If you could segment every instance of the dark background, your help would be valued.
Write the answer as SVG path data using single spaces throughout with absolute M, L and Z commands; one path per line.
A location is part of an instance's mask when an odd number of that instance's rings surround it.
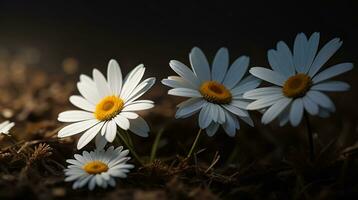
M 152 163 L 146 167 L 136 169 L 125 182 L 113 190 L 90 193 L 85 190 L 70 190 L 70 184 L 64 184 L 62 170 L 54 167 L 56 173 L 43 168 L 44 159 L 28 172 L 28 178 L 25 183 L 20 177 L 28 157 L 22 153 L 11 154 L 13 160 L 22 162 L 3 162 L 10 172 L 0 176 L 0 197 L 15 197 L 31 199 L 50 199 L 56 194 L 52 191 L 60 191 L 59 197 L 99 199 L 117 199 L 127 193 L 134 193 L 148 187 L 169 195 L 181 195 L 171 183 L 175 177 L 167 176 L 165 169 L 172 162 L 178 161 L 175 155 L 185 155 L 193 140 L 197 129 L 197 116 L 174 121 L 175 106 L 183 99 L 166 95 L 167 88 L 160 84 L 159 79 L 175 73 L 168 66 L 169 60 L 176 59 L 188 64 L 188 54 L 193 46 L 199 46 L 211 61 L 218 48 L 225 46 L 229 48 L 231 60 L 243 54 L 251 57 L 251 66 L 268 66 L 266 51 L 275 47 L 278 40 L 285 40 L 292 49 L 294 39 L 297 33 L 304 32 L 308 35 L 317 31 L 321 33 L 320 46 L 335 37 L 340 37 L 344 42 L 342 47 L 329 61 L 325 67 L 336 63 L 349 62 L 357 63 L 358 42 L 358 5 L 357 0 L 291 1 L 215 1 L 145 1 L 141 2 L 119 1 L 38 1 L 0 0 L 0 117 L 8 119 L 17 123 L 13 131 L 18 139 L 26 138 L 26 142 L 42 139 L 54 149 L 52 159 L 61 165 L 76 152 L 74 139 L 58 140 L 56 136 L 57 128 L 63 125 L 56 120 L 58 112 L 74 108 L 69 105 L 68 98 L 72 93 L 78 93 L 75 87 L 79 72 L 89 74 L 94 66 L 104 71 L 110 58 L 118 60 L 125 74 L 139 63 L 147 65 L 146 77 L 153 76 L 158 78 L 156 86 L 147 93 L 148 98 L 156 102 L 156 107 L 143 114 L 152 130 L 149 138 L 133 137 L 140 155 L 148 156 L 155 137 L 161 128 L 165 127 L 156 158 L 163 160 L 157 165 Z M 338 109 L 331 117 L 324 119 L 314 116 L 310 118 L 314 133 L 318 159 L 312 164 L 308 159 L 306 123 L 302 122 L 299 127 L 286 126 L 281 128 L 275 123 L 265 126 L 260 123 L 261 113 L 251 112 L 256 127 L 252 128 L 243 123 L 235 139 L 228 137 L 221 128 L 214 137 L 201 137 L 198 146 L 203 151 L 198 155 L 200 168 L 207 169 L 217 153 L 221 156 L 212 176 L 198 176 L 189 169 L 180 169 L 181 160 L 178 165 L 180 175 L 184 180 L 179 180 L 177 188 L 183 183 L 187 189 L 184 193 L 189 194 L 199 183 L 204 184 L 210 180 L 210 188 L 214 194 L 222 197 L 246 199 L 301 199 L 303 193 L 309 199 L 327 199 L 332 196 L 341 199 L 358 195 L 358 158 L 358 88 L 357 69 L 333 79 L 343 79 L 352 86 L 351 91 L 329 94 Z M 79 69 L 74 73 L 63 73 L 63 61 L 71 57 L 79 62 Z M 156 170 L 160 171 L 154 176 L 150 175 Z
M 127 70 L 142 62 L 149 67 L 146 73 L 163 77 L 171 73 L 168 66 L 169 59 L 179 59 L 188 64 L 187 56 L 192 46 L 200 46 L 211 60 L 218 47 L 224 46 L 228 47 L 232 58 L 245 54 L 251 56 L 251 65 L 258 65 L 267 66 L 266 55 L 267 49 L 275 47 L 276 41 L 283 40 L 287 42 L 291 48 L 296 33 L 303 32 L 310 34 L 316 31 L 321 32 L 321 45 L 334 37 L 343 38 L 344 44 L 337 56 L 347 61 L 356 60 L 357 44 L 357 1 L 286 1 L 282 2 L 270 1 L 217 1 L 213 3 L 206 1 L 145 1 L 141 2 L 123 1 L 110 2 L 104 1 L 91 2 L 87 1 L 14 1 L 0 1 L 0 47 L 16 51 L 20 48 L 27 47 L 36 48 L 41 54 L 39 66 L 44 67 L 51 71 L 60 67 L 62 60 L 67 57 L 74 57 L 80 61 L 81 70 L 88 73 L 92 67 L 105 67 L 110 58 L 118 59 L 123 68 Z

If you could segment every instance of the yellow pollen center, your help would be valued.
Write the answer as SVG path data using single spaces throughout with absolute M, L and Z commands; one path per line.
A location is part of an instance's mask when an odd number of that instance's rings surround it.
M 200 87 L 199 92 L 202 94 L 203 98 L 209 102 L 217 104 L 227 104 L 231 102 L 232 98 L 231 92 L 222 84 L 215 81 L 206 81 L 208 82 L 204 82 Z
M 100 161 L 92 161 L 90 162 L 85 165 L 84 165 L 83 169 L 89 174 L 100 174 L 100 173 L 108 171 L 108 165 Z
M 304 96 L 311 86 L 312 82 L 310 77 L 307 75 L 302 73 L 298 73 L 300 74 L 297 74 L 288 78 L 285 82 L 283 86 L 283 94 L 287 97 L 294 98 Z
M 104 121 L 109 120 L 116 116 L 123 108 L 124 104 L 124 101 L 120 98 L 116 96 L 108 96 L 104 98 L 96 105 L 96 108 L 94 114 L 97 120 Z

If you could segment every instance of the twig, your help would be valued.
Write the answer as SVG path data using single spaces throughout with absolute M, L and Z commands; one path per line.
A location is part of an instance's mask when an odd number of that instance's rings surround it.
M 199 130 L 193 143 L 189 152 L 187 156 L 187 158 L 191 157 L 191 155 L 196 146 L 197 143 L 199 138 L 202 131 L 202 129 L 199 129 Z

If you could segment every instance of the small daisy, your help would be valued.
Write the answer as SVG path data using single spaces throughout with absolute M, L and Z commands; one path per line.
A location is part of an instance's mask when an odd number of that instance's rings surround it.
M 200 111 L 199 116 L 199 125 L 201 129 L 205 129 L 208 136 L 213 136 L 221 125 L 229 136 L 233 137 L 236 133 L 236 129 L 240 128 L 237 116 L 244 121 L 252 126 L 254 125 L 246 109 L 249 102 L 241 96 L 245 92 L 254 89 L 260 84 L 260 80 L 250 75 L 244 78 L 249 65 L 249 57 L 242 56 L 235 60 L 233 64 L 229 67 L 229 59 L 228 50 L 224 48 L 219 49 L 215 56 L 211 69 L 207 60 L 203 52 L 199 48 L 194 47 L 189 55 L 190 62 L 192 69 L 191 71 L 185 64 L 175 60 L 170 60 L 169 66 L 180 76 L 169 76 L 168 79 L 163 79 L 161 83 L 175 89 L 168 90 L 168 94 L 178 96 L 189 97 L 190 99 L 185 101 L 178 105 L 178 109 L 175 118 L 186 118 Z
M 124 130 L 129 130 L 138 135 L 144 137 L 148 137 L 149 128 L 145 120 L 135 113 L 135 111 L 149 109 L 154 106 L 154 102 L 149 100 L 136 100 L 140 97 L 152 87 L 156 78 L 148 78 L 140 82 L 145 72 L 145 68 L 142 64 L 133 69 L 123 80 L 121 70 L 117 62 L 113 59 L 108 63 L 107 80 L 99 70 L 93 69 L 93 79 L 85 75 L 81 75 L 77 87 L 81 95 L 74 95 L 69 98 L 71 104 L 83 110 L 76 110 L 66 111 L 59 114 L 58 120 L 62 122 L 72 122 L 73 124 L 67 126 L 60 130 L 58 134 L 59 137 L 67 137 L 84 132 L 78 141 L 77 148 L 80 149 L 89 143 L 92 139 L 96 137 L 96 144 L 101 143 L 97 146 L 104 146 L 107 142 L 113 142 L 116 136 L 117 126 Z
M 13 128 L 15 124 L 14 122 L 7 121 L 3 121 L 5 122 L 0 123 L 0 134 L 3 134 L 8 135 L 10 130 L 11 130 L 12 126 Z
M 108 185 L 114 187 L 116 183 L 114 178 L 117 177 L 122 178 L 126 178 L 130 168 L 131 169 L 134 168 L 134 165 L 125 163 L 131 158 L 127 156 L 130 150 L 123 150 L 122 146 L 116 148 L 116 149 L 112 146 L 106 150 L 102 149 L 101 150 L 97 149 L 90 152 L 84 151 L 82 155 L 76 153 L 74 156 L 75 159 L 69 159 L 65 161 L 70 164 L 64 171 L 66 176 L 65 181 L 70 182 L 74 181 L 73 185 L 73 189 L 81 188 L 87 184 L 89 189 L 92 190 L 94 189 L 96 185 L 103 188 L 107 188 Z
M 259 78 L 275 85 L 276 86 L 265 87 L 246 92 L 243 96 L 254 101 L 248 105 L 247 109 L 252 110 L 265 110 L 262 119 L 262 123 L 267 124 L 274 120 L 275 118 L 279 118 L 281 126 L 285 125 L 289 120 L 293 127 L 299 125 L 304 112 L 314 115 L 318 115 L 322 117 L 327 117 L 330 113 L 335 111 L 334 103 L 331 100 L 324 92 L 336 92 L 349 90 L 350 86 L 347 83 L 339 81 L 331 81 L 330 78 L 345 73 L 353 68 L 353 63 L 344 63 L 338 64 L 321 71 L 322 67 L 337 50 L 341 47 L 342 43 L 339 38 L 334 38 L 326 44 L 318 52 L 319 38 L 319 33 L 313 33 L 309 39 L 303 33 L 299 33 L 294 42 L 293 53 L 283 41 L 277 42 L 277 50 L 272 49 L 268 51 L 268 59 L 272 70 L 260 67 L 255 67 L 250 69 L 250 73 Z

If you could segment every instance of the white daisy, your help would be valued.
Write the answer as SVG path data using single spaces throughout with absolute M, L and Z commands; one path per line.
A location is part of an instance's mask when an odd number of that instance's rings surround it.
M 67 137 L 84 132 L 78 141 L 77 148 L 80 149 L 86 145 L 96 136 L 96 145 L 103 147 L 107 142 L 112 142 L 115 138 L 117 130 L 117 126 L 124 130 L 129 130 L 138 135 L 144 137 L 148 137 L 149 128 L 144 119 L 139 116 L 134 111 L 149 109 L 154 106 L 154 102 L 149 100 L 136 100 L 153 86 L 156 78 L 149 78 L 140 82 L 145 72 L 145 68 L 142 64 L 133 69 L 122 81 L 122 75 L 121 70 L 117 62 L 113 59 L 108 63 L 107 80 L 99 70 L 93 69 L 93 79 L 85 75 L 80 75 L 80 80 L 77 84 L 77 88 L 82 96 L 76 95 L 69 97 L 71 104 L 83 110 L 72 110 L 59 113 L 58 120 L 62 122 L 73 122 L 73 124 L 67 126 L 60 130 L 58 134 L 59 137 Z
M 328 117 L 329 113 L 335 111 L 335 106 L 329 97 L 322 92 L 341 91 L 347 91 L 350 87 L 347 83 L 339 81 L 330 81 L 328 79 L 346 72 L 353 68 L 353 63 L 343 63 L 332 66 L 324 70 L 320 70 L 328 60 L 340 47 L 342 43 L 339 38 L 334 38 L 326 44 L 318 52 L 319 38 L 319 33 L 313 33 L 308 40 L 304 33 L 299 33 L 294 42 L 293 55 L 288 47 L 283 41 L 277 42 L 277 50 L 272 49 L 268 51 L 268 59 L 272 70 L 260 67 L 255 67 L 250 69 L 251 74 L 265 81 L 275 84 L 274 86 L 259 88 L 245 93 L 244 97 L 255 101 L 249 104 L 247 108 L 250 110 L 257 110 L 266 109 L 262 119 L 262 123 L 267 124 L 278 117 L 280 121 L 280 125 L 285 125 L 289 120 L 293 126 L 298 126 L 305 111 L 312 115 L 318 115 L 322 117 Z
M 11 130 L 12 126 L 13 128 L 15 124 L 14 122 L 7 121 L 3 121 L 5 122 L 0 123 L 0 134 L 4 134 L 8 135 L 10 130 Z
M 65 181 L 70 182 L 74 181 L 73 185 L 73 189 L 81 188 L 87 184 L 89 189 L 92 190 L 94 189 L 96 185 L 103 188 L 107 188 L 108 185 L 114 187 L 116 183 L 114 178 L 117 177 L 122 178 L 126 178 L 130 168 L 131 169 L 134 168 L 134 165 L 125 163 L 131 158 L 127 156 L 130 150 L 123 150 L 122 146 L 116 148 L 116 149 L 112 146 L 106 150 L 102 149 L 97 149 L 90 152 L 84 151 L 82 155 L 76 153 L 74 156 L 75 159 L 69 159 L 65 161 L 70 164 L 64 171 L 66 176 Z
M 219 49 L 214 59 L 211 69 L 207 60 L 203 52 L 199 48 L 194 47 L 189 55 L 190 62 L 192 69 L 191 71 L 185 64 L 175 60 L 170 60 L 169 66 L 180 76 L 169 76 L 168 79 L 163 79 L 161 83 L 175 89 L 168 90 L 168 94 L 178 96 L 189 97 L 191 98 L 178 105 L 178 109 L 175 118 L 185 118 L 194 114 L 200 111 L 199 116 L 199 125 L 201 129 L 206 129 L 208 136 L 213 136 L 221 125 L 229 136 L 235 136 L 236 130 L 240 128 L 237 116 L 244 121 L 252 126 L 254 125 L 247 111 L 245 110 L 249 102 L 241 96 L 245 92 L 254 89 L 260 84 L 260 80 L 250 75 L 244 78 L 249 65 L 249 57 L 242 56 L 235 60 L 233 64 L 229 67 L 229 59 L 228 50 L 224 48 Z

